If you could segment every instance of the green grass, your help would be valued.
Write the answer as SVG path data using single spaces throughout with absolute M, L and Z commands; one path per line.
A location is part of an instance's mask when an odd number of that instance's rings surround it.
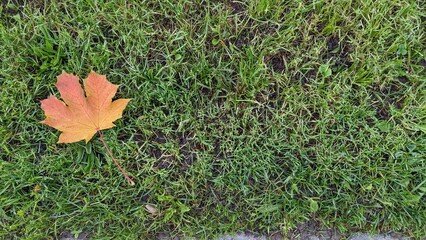
M 161 233 L 209 238 L 225 233 L 247 230 L 268 234 L 279 232 L 285 234 L 298 224 L 313 219 L 325 227 L 337 228 L 344 235 L 352 231 L 384 232 L 395 231 L 417 238 L 426 236 L 426 5 L 420 1 L 369 0 L 365 1 L 289 1 L 267 0 L 245 1 L 145 1 L 138 3 L 123 1 L 30 1 L 22 3 L 3 1 L 0 7 L 0 238 L 39 239 L 55 239 L 68 230 L 74 234 L 85 232 L 95 239 L 126 238 L 150 239 Z M 40 123 L 44 118 L 39 102 L 52 94 L 59 94 L 53 85 L 62 70 L 86 77 L 90 70 L 105 74 L 112 83 L 120 84 L 118 98 L 132 98 L 116 128 L 104 131 L 105 138 L 115 156 L 136 182 L 136 186 L 129 185 L 111 160 L 97 136 L 89 143 L 57 144 L 59 132 Z M 154 205 L 160 213 L 154 216 L 144 209 L 146 204 Z

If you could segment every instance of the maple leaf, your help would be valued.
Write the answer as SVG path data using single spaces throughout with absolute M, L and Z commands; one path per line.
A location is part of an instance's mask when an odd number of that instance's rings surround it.
M 111 128 L 115 126 L 113 122 L 122 117 L 122 112 L 131 99 L 120 99 L 113 101 L 112 100 L 117 91 L 118 86 L 111 83 L 107 80 L 105 75 L 100 75 L 92 71 L 83 82 L 86 95 L 80 85 L 78 76 L 66 73 L 64 70 L 57 78 L 56 86 L 61 94 L 62 101 L 52 95 L 47 99 L 41 101 L 41 108 L 45 111 L 46 119 L 41 122 L 63 132 L 59 138 L 58 143 L 70 143 L 79 141 L 84 139 L 87 142 L 100 130 Z
M 127 105 L 130 99 L 120 99 L 112 101 L 117 91 L 118 87 L 107 80 L 105 75 L 100 75 L 92 71 L 83 82 L 85 93 L 80 85 L 78 76 L 66 73 L 64 70 L 57 78 L 56 86 L 59 91 L 63 101 L 59 100 L 55 95 L 41 101 L 41 108 L 45 111 L 46 119 L 41 122 L 63 132 L 59 137 L 58 143 L 70 143 L 80 141 L 84 139 L 86 143 L 97 133 L 99 133 L 100 138 L 111 158 L 129 182 L 134 186 L 134 181 L 129 177 L 112 154 L 105 141 L 100 130 L 111 128 L 115 126 L 113 122 L 122 117 L 122 112 Z

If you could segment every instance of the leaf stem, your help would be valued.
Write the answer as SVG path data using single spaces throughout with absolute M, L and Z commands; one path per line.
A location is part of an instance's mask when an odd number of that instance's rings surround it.
M 120 170 L 123 174 L 125 178 L 129 181 L 132 186 L 135 185 L 134 181 L 131 179 L 119 164 L 117 160 L 114 157 L 112 153 L 108 147 L 106 143 L 100 130 L 101 129 L 96 129 L 100 137 L 100 138 L 108 153 L 113 160 L 116 165 Z

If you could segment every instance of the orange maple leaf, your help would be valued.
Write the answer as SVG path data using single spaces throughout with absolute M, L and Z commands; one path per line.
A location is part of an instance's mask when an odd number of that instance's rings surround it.
M 41 108 L 45 111 L 46 119 L 41 122 L 62 131 L 58 141 L 60 143 L 70 143 L 79 141 L 85 139 L 86 143 L 98 132 L 101 140 L 112 159 L 128 181 L 134 186 L 134 181 L 130 178 L 119 164 L 107 146 L 100 130 L 114 127 L 113 122 L 122 117 L 122 112 L 127 105 L 130 99 L 120 99 L 113 101 L 112 100 L 117 91 L 118 86 L 111 83 L 107 80 L 105 75 L 100 75 L 92 71 L 87 78 L 82 81 L 85 89 L 85 94 L 81 87 L 78 76 L 66 73 L 64 70 L 57 78 L 58 79 L 56 85 L 64 102 L 52 95 L 47 99 L 41 101 Z
M 113 122 L 122 117 L 122 112 L 131 99 L 120 99 L 113 101 L 112 100 L 117 91 L 118 86 L 111 83 L 107 80 L 105 75 L 100 75 L 92 71 L 84 81 L 85 94 L 81 87 L 78 76 L 66 73 L 64 70 L 61 75 L 58 76 L 56 85 L 64 102 L 53 96 L 41 101 L 41 108 L 45 111 L 46 119 L 41 122 L 63 132 L 59 138 L 58 143 L 70 143 L 79 141 L 84 139 L 87 143 L 99 130 L 111 128 L 115 126 Z

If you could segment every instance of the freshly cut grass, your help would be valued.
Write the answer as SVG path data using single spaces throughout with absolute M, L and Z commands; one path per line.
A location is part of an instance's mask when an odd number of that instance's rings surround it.
M 421 1 L 288 1 L 266 0 L 244 1 L 181 1 L 23 1 L 4 1 L 0 8 L 0 183 L 0 237 L 5 238 L 44 239 L 57 238 L 68 232 L 77 235 L 83 232 L 94 238 L 152 239 L 162 233 L 209 238 L 225 233 L 248 230 L 268 234 L 289 232 L 300 223 L 312 220 L 327 228 L 336 228 L 344 235 L 350 231 L 399 232 L 417 238 L 426 236 L 426 87 L 426 5 Z M 120 85 L 118 98 L 133 98 L 116 128 L 105 131 L 104 137 L 119 161 L 135 180 L 136 187 L 129 186 L 109 158 L 99 139 L 95 138 L 87 145 L 83 142 L 68 145 L 56 144 L 59 132 L 39 123 L 44 118 L 39 101 L 56 92 L 54 88 L 55 78 L 63 70 L 84 76 L 91 70 L 107 75 L 112 82 Z M 154 216 L 144 207 L 149 204 L 160 212 Z

